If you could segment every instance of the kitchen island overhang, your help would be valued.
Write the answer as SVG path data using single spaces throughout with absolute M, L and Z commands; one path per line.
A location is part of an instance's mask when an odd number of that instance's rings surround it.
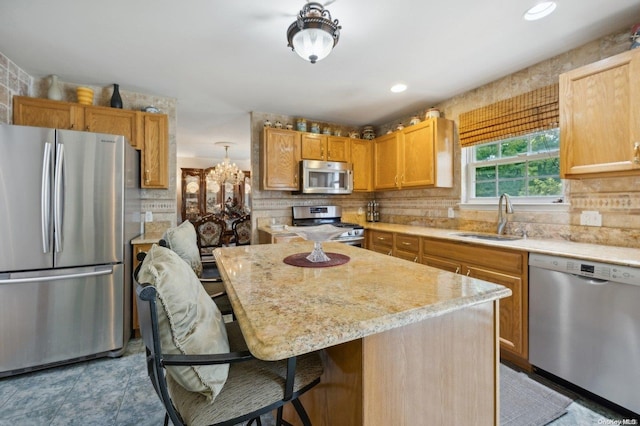
M 343 406 L 354 416 L 346 424 L 382 424 L 392 418 L 394 422 L 408 415 L 438 415 L 430 418 L 434 422 L 484 418 L 479 424 L 495 424 L 498 411 L 498 299 L 510 296 L 511 291 L 502 286 L 338 243 L 323 243 L 326 252 L 350 256 L 349 263 L 333 267 L 305 268 L 285 264 L 282 259 L 293 254 L 312 251 L 312 242 L 245 246 L 216 249 L 214 253 L 237 318 L 250 350 L 256 357 L 267 360 L 276 360 L 324 349 L 326 369 L 322 387 L 307 398 L 314 424 L 342 424 L 330 414 Z M 424 401 L 438 394 L 437 411 Z M 357 369 L 346 374 L 341 366 L 345 361 Z M 479 391 L 470 396 L 467 389 L 470 384 Z M 392 388 L 402 395 L 390 397 Z

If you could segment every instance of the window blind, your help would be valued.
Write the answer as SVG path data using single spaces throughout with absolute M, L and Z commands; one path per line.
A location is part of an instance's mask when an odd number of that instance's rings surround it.
M 461 145 L 465 147 L 521 135 L 558 126 L 559 118 L 558 94 L 560 89 L 557 83 L 530 92 L 467 112 L 460 114 L 459 119 L 459 132 Z

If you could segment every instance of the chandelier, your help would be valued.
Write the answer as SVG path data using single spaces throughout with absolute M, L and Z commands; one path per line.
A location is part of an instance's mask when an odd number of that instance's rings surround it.
M 338 20 L 331 20 L 330 12 L 323 7 L 320 3 L 314 2 L 308 2 L 301 10 L 295 22 L 290 25 L 287 31 L 288 46 L 304 59 L 309 61 L 313 64 L 329 55 L 334 46 L 338 43 L 341 26 L 338 25 Z
M 223 145 L 225 149 L 225 157 L 223 161 L 215 166 L 207 175 L 207 180 L 216 184 L 221 185 L 225 183 L 229 183 L 235 185 L 241 183 L 244 179 L 244 173 L 237 167 L 235 163 L 231 164 L 228 154 L 228 149 L 231 144 L 227 142 L 216 142 L 216 145 Z

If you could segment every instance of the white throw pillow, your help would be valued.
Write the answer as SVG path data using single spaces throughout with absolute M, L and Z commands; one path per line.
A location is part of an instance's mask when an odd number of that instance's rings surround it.
M 158 326 L 163 354 L 212 354 L 229 352 L 229 344 L 225 326 L 219 309 L 206 292 L 192 269 L 175 253 L 171 250 L 154 244 L 141 265 L 137 281 L 143 285 L 147 284 L 155 286 L 158 292 Z M 181 386 L 188 390 L 201 393 L 212 401 L 218 395 L 226 381 L 229 368 L 228 364 L 203 366 L 168 366 L 167 371 Z
M 187 220 L 177 226 L 166 230 L 162 238 L 167 242 L 167 246 L 181 257 L 185 261 L 190 265 L 198 277 L 202 277 L 202 263 L 200 254 L 197 243 L 197 234 L 195 228 L 191 222 Z

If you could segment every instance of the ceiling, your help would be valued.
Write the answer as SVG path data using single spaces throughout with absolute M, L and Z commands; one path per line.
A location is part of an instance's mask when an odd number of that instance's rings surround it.
M 100 2 L 81 0 L 5 0 L 0 3 L 0 51 L 35 78 L 57 73 L 62 81 L 107 87 L 116 81 L 125 90 L 177 98 L 177 156 L 221 159 L 225 152 L 213 143 L 221 141 L 236 143 L 228 152 L 237 163 L 250 159 L 249 111 L 268 112 L 356 126 L 383 124 L 509 74 L 603 36 L 640 22 L 640 0 L 558 0 L 558 7 L 550 17 L 532 23 L 522 19 L 523 12 L 537 0 L 494 0 L 484 3 L 474 0 L 444 1 L 384 0 L 371 1 L 325 0 L 333 19 L 338 19 L 342 29 L 338 45 L 327 58 L 313 65 L 303 60 L 287 47 L 286 31 L 305 2 L 301 0 L 190 0 L 186 2 L 159 0 L 113 0 Z M 399 94 L 390 93 L 391 84 L 405 82 L 409 90 Z

